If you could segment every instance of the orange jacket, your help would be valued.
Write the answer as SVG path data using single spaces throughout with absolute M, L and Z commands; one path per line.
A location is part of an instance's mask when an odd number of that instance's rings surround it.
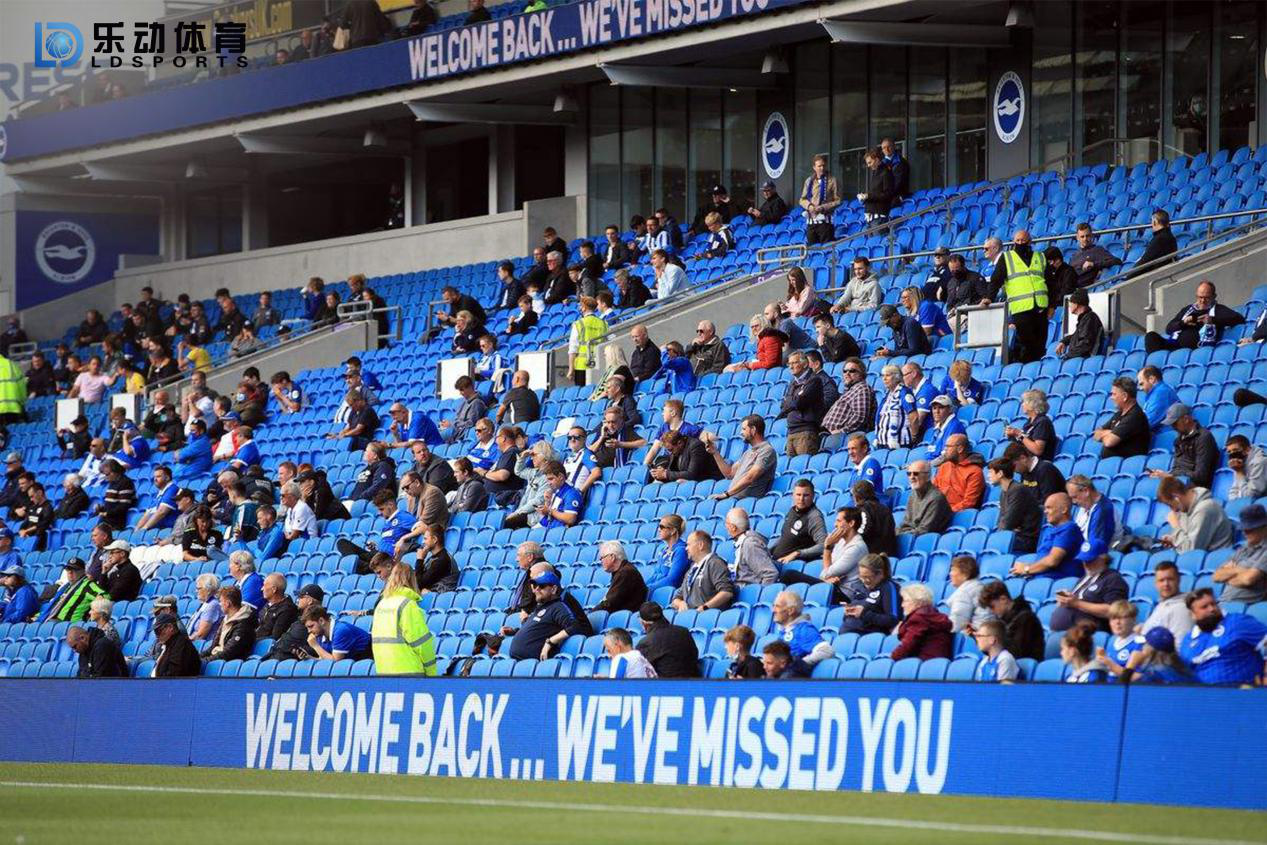
M 984 459 L 980 454 L 974 452 L 964 457 L 960 463 L 942 462 L 933 480 L 934 485 L 944 494 L 952 510 L 956 512 L 979 507 L 983 501 L 985 486 L 983 471 Z

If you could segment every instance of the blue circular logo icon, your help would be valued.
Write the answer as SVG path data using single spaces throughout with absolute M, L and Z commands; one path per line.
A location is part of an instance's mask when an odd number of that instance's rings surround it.
M 788 163 L 790 146 L 790 134 L 787 123 L 783 115 L 777 111 L 771 113 L 764 126 L 762 134 L 762 148 L 761 155 L 763 166 L 768 178 L 775 179 L 782 175 Z
M 95 244 L 89 232 L 78 224 L 68 221 L 57 221 L 46 226 L 36 238 L 34 250 L 37 265 L 43 274 L 51 281 L 62 284 L 74 284 L 85 278 L 91 270 L 95 259 Z
M 1008 71 L 1001 76 L 996 86 L 993 101 L 993 120 L 996 133 L 1003 143 L 1010 144 L 1019 137 L 1025 114 L 1025 94 L 1021 78 L 1014 72 Z
M 44 46 L 48 55 L 60 61 L 68 59 L 75 51 L 75 42 L 69 33 L 63 30 L 55 30 L 47 36 Z

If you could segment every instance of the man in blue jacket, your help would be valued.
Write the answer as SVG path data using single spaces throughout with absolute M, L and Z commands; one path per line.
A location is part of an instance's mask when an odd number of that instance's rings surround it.
M 0 623 L 16 623 L 28 621 L 39 609 L 39 600 L 34 587 L 26 581 L 24 568 L 20 565 L 14 564 L 0 570 L 0 585 L 5 587 L 4 601 L 0 601 Z
M 903 316 L 894 306 L 887 304 L 878 309 L 878 317 L 881 323 L 889 327 L 893 334 L 894 342 L 892 348 L 882 347 L 873 354 L 878 357 L 892 357 L 930 354 L 931 350 L 929 339 L 918 319 L 910 316 Z
M 386 448 L 382 443 L 375 441 L 366 446 L 363 455 L 365 465 L 358 474 L 349 497 L 353 500 L 373 501 L 380 491 L 388 490 L 395 494 L 396 470 L 395 462 L 386 455 Z
M 201 476 L 210 472 L 213 463 L 211 442 L 206 433 L 206 422 L 197 418 L 190 425 L 190 434 L 187 443 L 177 454 L 177 466 L 173 474 L 174 481 L 182 481 Z

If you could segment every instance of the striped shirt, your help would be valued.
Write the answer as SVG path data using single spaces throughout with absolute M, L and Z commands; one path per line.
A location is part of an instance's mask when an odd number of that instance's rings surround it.
M 876 427 L 876 445 L 882 448 L 910 447 L 914 439 L 907 422 L 908 414 L 915 410 L 915 397 L 911 390 L 902 384 L 888 393 L 879 409 Z

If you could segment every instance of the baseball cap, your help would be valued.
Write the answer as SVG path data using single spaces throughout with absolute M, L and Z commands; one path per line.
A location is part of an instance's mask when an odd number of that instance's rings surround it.
M 153 622 L 152 629 L 156 630 L 161 627 L 168 625 L 179 625 L 179 620 L 176 615 L 169 613 L 164 613 L 157 616 Z
M 881 322 L 886 322 L 898 313 L 895 307 L 890 304 L 885 304 L 880 307 L 878 311 L 878 317 Z
M 89 421 L 85 416 L 81 415 L 71 421 L 71 425 L 76 426 L 84 425 L 88 425 Z
M 939 246 L 933 252 L 934 256 L 950 256 L 950 251 L 947 247 L 943 246 Z
M 1260 504 L 1255 503 L 1247 506 L 1240 511 L 1239 518 L 1239 524 L 1242 531 L 1249 530 L 1256 530 L 1267 527 L 1267 508 Z
M 935 405 L 942 405 L 948 407 L 953 407 L 954 402 L 945 394 L 936 396 L 932 399 L 930 404 Z
M 561 582 L 557 574 L 547 571 L 531 579 L 531 583 L 538 586 L 559 586 Z
M 1192 409 L 1185 403 L 1177 402 L 1170 405 L 1162 421 L 1163 425 L 1173 425 L 1179 418 L 1192 414 Z
M 12 564 L 0 571 L 0 576 L 18 576 L 25 577 L 25 571 L 23 566 L 19 564 Z
M 63 564 L 63 569 L 82 571 L 86 570 L 86 565 L 84 561 L 77 557 L 73 557 Z
M 720 184 L 713 185 L 711 190 L 711 194 L 715 195 L 720 194 L 724 194 L 728 193 L 725 187 Z
M 173 608 L 177 607 L 178 601 L 177 597 L 173 595 L 166 595 L 158 598 L 154 601 L 153 606 L 155 608 Z
M 241 417 L 237 412 L 231 411 L 219 417 L 222 421 L 230 421 L 241 422 Z
M 105 551 L 116 551 L 114 550 L 130 551 L 132 547 L 130 543 L 125 540 L 119 539 L 113 541 L 105 547 Z
M 176 499 L 187 498 L 196 499 L 197 497 L 194 491 L 188 488 L 182 488 L 177 489 L 176 495 Z
M 776 190 L 776 184 L 771 180 L 767 180 L 761 186 L 762 190 Z
M 1145 635 L 1145 642 L 1159 652 L 1168 653 L 1175 651 L 1175 643 L 1173 633 L 1167 628 L 1161 626 L 1157 626 L 1147 631 Z
M 315 584 L 309 584 L 302 587 L 298 590 L 297 595 L 302 597 L 304 596 L 312 598 L 319 602 L 324 602 L 324 592 L 322 588 Z
M 1108 553 L 1108 548 L 1105 542 L 1099 539 L 1094 539 L 1083 542 L 1075 559 L 1078 562 L 1083 563 L 1094 560 Z

